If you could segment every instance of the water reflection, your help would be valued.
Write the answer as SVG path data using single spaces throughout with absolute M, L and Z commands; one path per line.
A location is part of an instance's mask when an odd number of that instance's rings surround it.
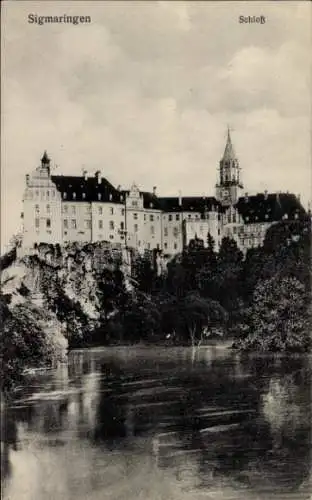
M 109 498 L 131 499 L 143 494 L 142 498 L 203 498 L 224 499 L 257 498 L 262 500 L 284 498 L 309 499 L 310 454 L 311 448 L 310 366 L 308 357 L 276 358 L 265 356 L 243 356 L 216 348 L 201 350 L 194 361 L 188 349 L 143 349 L 88 350 L 73 352 L 68 365 L 31 380 L 28 388 L 21 391 L 14 403 L 4 407 L 1 433 L 2 457 L 1 466 L 5 500 L 84 499 Z

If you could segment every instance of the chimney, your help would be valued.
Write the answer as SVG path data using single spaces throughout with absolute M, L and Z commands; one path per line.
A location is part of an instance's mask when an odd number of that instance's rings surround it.
M 157 187 L 155 186 L 153 186 L 153 195 L 156 196 Z
M 82 174 L 84 178 L 84 180 L 87 180 L 87 170 L 83 169 L 82 172 Z
M 182 206 L 182 195 L 181 191 L 179 191 L 179 195 L 178 202 L 179 206 Z
M 266 189 L 264 192 L 264 199 L 267 200 L 268 198 L 268 192 Z
M 248 192 L 246 192 L 245 195 L 245 202 L 247 203 L 249 200 L 248 196 Z
M 100 184 L 102 180 L 101 173 L 101 171 L 99 170 L 95 172 L 95 176 L 97 180 L 97 183 Z

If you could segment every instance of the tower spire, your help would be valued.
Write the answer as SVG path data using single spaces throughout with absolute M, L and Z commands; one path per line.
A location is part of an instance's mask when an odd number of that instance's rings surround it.
M 230 131 L 230 127 L 228 125 L 227 130 L 227 140 L 223 156 L 223 158 L 222 158 L 224 161 L 235 160 L 235 154 L 231 139 Z

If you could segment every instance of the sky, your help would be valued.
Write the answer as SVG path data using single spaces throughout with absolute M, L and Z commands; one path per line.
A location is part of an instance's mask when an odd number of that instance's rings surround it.
M 92 176 L 97 169 L 113 184 L 127 188 L 135 181 L 142 190 L 151 190 L 156 185 L 158 195 L 214 195 L 218 164 L 224 149 L 228 124 L 231 128 L 232 141 L 241 166 L 245 193 L 288 191 L 300 194 L 305 207 L 311 199 L 311 109 L 312 4 L 307 1 L 246 2 L 112 1 L 43 1 L 39 2 L 11 0 L 2 2 L 1 159 L 1 248 L 19 228 L 26 174 L 37 168 L 45 148 L 51 158 L 55 174 L 81 175 L 83 168 Z M 91 16 L 91 24 L 28 24 L 29 13 L 46 16 L 79 15 Z M 238 23 L 240 16 L 265 16 L 265 24 Z

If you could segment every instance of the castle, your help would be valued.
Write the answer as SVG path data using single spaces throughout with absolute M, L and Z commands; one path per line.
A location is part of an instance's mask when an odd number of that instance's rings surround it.
M 141 191 L 134 183 L 128 191 L 116 188 L 98 171 L 90 178 L 85 170 L 82 176 L 52 175 L 48 154 L 44 153 L 39 166 L 30 174 L 26 176 L 26 187 L 23 200 L 23 249 L 30 249 L 40 243 L 65 244 L 71 242 L 87 242 L 108 241 L 113 247 L 134 248 L 141 254 L 146 250 L 158 249 L 165 255 L 169 256 L 180 252 L 194 238 L 202 239 L 206 246 L 208 232 L 213 237 L 217 252 L 224 236 L 232 237 L 242 251 L 261 245 L 268 227 L 283 219 L 296 219 L 305 213 L 298 197 L 288 193 L 263 193 L 251 196 L 246 193 L 242 195 L 241 167 L 234 151 L 229 130 L 226 145 L 219 167 L 219 175 L 215 197 L 204 196 L 190 197 L 161 197 L 157 195 L 155 187 L 152 192 Z

